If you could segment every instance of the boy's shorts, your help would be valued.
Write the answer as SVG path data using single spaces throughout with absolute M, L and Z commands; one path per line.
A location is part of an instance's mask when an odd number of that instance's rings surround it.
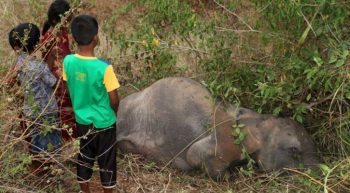
M 46 127 L 50 127 L 55 126 L 58 122 L 58 116 L 56 115 L 46 115 L 36 120 L 35 119 L 36 123 L 32 124 L 33 123 L 29 123 L 27 124 L 31 124 L 30 132 L 31 150 L 30 148 L 31 153 L 35 155 L 38 154 L 42 153 L 43 155 L 50 154 L 54 155 L 55 154 L 59 154 L 61 150 L 62 146 L 62 141 L 61 132 L 57 127 L 48 131 Z
M 60 152 L 62 144 L 61 133 L 61 132 L 57 130 L 53 130 L 46 133 L 41 133 L 33 134 L 31 138 L 31 153 L 35 155 L 36 154 L 44 153 L 44 155 L 48 153 L 49 154 L 54 154 L 52 155 L 59 154 Z
M 101 183 L 104 188 L 114 188 L 116 185 L 116 124 L 114 124 L 109 127 L 101 129 L 94 129 L 92 125 L 82 125 L 77 123 L 77 133 L 80 140 L 80 152 L 78 156 L 77 170 L 78 182 L 83 183 L 90 181 L 93 171 L 94 160 L 97 160 L 99 166 Z

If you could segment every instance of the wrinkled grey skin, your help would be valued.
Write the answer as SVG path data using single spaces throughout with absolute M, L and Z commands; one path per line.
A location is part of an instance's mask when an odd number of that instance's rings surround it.
M 254 154 L 254 158 L 260 168 L 267 171 L 285 168 L 293 168 L 301 166 L 311 166 L 318 163 L 315 149 L 310 137 L 302 126 L 292 120 L 284 118 L 276 118 L 270 115 L 262 115 L 248 109 L 230 106 L 226 107 L 219 103 L 217 104 L 206 89 L 199 83 L 187 78 L 165 78 L 155 83 L 142 91 L 133 94 L 121 100 L 118 113 L 117 134 L 118 146 L 123 152 L 140 154 L 151 160 L 164 164 L 170 162 L 176 167 L 182 170 L 187 170 L 198 168 L 205 170 L 209 176 L 215 179 L 221 176 L 232 163 L 244 159 L 241 152 L 243 144 L 249 153 Z M 234 144 L 232 124 L 243 124 L 242 132 L 246 134 L 244 141 L 239 145 Z

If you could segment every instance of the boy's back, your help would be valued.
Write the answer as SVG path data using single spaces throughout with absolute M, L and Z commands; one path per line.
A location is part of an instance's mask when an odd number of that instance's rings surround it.
M 35 118 L 39 116 L 39 115 L 43 116 L 57 113 L 58 108 L 56 100 L 53 94 L 53 87 L 56 83 L 57 79 L 52 75 L 48 68 L 47 64 L 24 53 L 22 53 L 18 58 L 16 65 L 16 67 L 18 70 L 18 77 L 20 84 L 24 90 L 24 101 L 23 112 L 27 118 Z
M 77 122 L 85 125 L 92 124 L 97 128 L 106 128 L 116 121 L 114 110 L 110 107 L 110 104 L 108 92 L 117 88 L 120 86 L 116 79 L 111 65 L 108 63 L 95 57 L 86 57 L 75 54 L 66 56 L 64 60 L 64 73 L 63 77 L 67 82 Z
M 71 31 L 74 39 L 78 45 L 78 54 L 65 56 L 63 68 L 63 79 L 67 81 L 68 87 L 73 105 L 73 110 L 75 114 L 78 129 L 77 131 L 80 142 L 80 151 L 78 157 L 77 172 L 77 176 L 80 187 L 83 192 L 90 192 L 89 187 L 89 182 L 92 176 L 94 163 L 96 159 L 100 169 L 100 179 L 105 193 L 112 193 L 116 183 L 116 114 L 118 110 L 119 103 L 119 99 L 117 91 L 120 85 L 114 73 L 112 66 L 105 62 L 96 58 L 94 53 L 94 49 L 98 42 L 98 25 L 97 21 L 94 17 L 87 15 L 79 15 L 74 18 L 71 24 Z

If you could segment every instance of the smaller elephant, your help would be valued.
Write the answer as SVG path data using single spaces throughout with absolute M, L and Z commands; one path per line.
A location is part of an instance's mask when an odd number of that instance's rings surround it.
M 251 154 L 260 168 L 267 171 L 285 168 L 308 167 L 316 165 L 318 161 L 315 148 L 310 136 L 301 125 L 288 118 L 277 118 L 271 115 L 260 114 L 248 109 L 217 103 L 211 96 L 205 87 L 192 79 L 179 77 L 161 79 L 144 90 L 128 96 L 121 101 L 118 113 L 117 132 L 118 147 L 124 152 L 140 154 L 158 163 L 169 163 L 182 170 L 201 168 L 212 178 L 217 179 L 232 165 L 246 158 L 242 152 L 243 146 L 250 155 Z M 236 139 L 234 125 L 240 125 L 240 131 L 245 135 L 240 144 L 233 143 Z

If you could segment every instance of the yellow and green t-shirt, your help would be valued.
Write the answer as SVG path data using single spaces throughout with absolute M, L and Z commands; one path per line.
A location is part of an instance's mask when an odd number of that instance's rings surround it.
M 116 122 L 116 117 L 114 112 L 110 105 L 109 97 L 108 93 L 120 87 L 118 80 L 114 72 L 112 65 L 105 61 L 94 57 L 87 57 L 76 54 L 72 55 L 68 55 L 64 58 L 63 65 L 63 80 L 67 81 L 67 85 L 73 106 L 76 122 L 85 125 L 93 124 L 96 129 L 107 128 Z

